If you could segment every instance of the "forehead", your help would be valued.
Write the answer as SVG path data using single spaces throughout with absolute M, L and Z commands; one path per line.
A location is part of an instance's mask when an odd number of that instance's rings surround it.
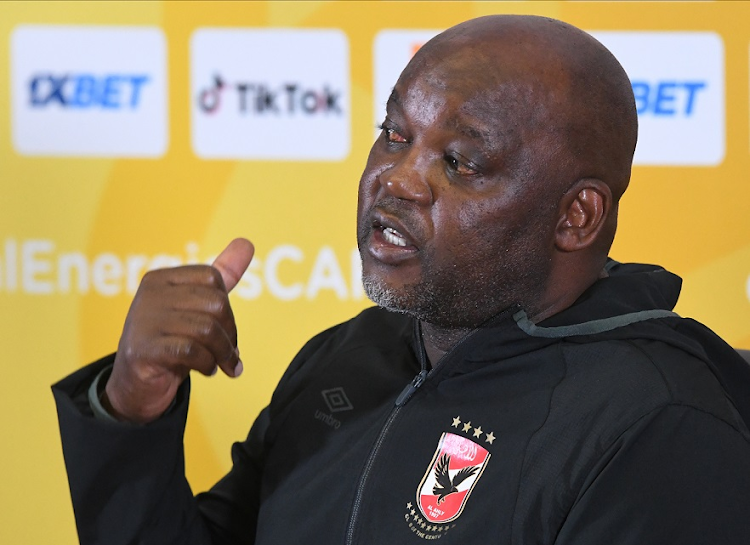
M 552 116 L 550 110 L 554 110 L 556 115 L 564 114 L 564 110 L 570 104 L 572 79 L 567 64 L 554 48 L 535 37 L 510 35 L 490 36 L 485 39 L 458 37 L 429 42 L 418 51 L 399 78 L 399 83 L 406 87 L 412 85 L 415 80 L 427 83 L 434 90 L 442 90 L 454 94 L 463 104 L 462 111 L 479 119 L 490 119 L 510 117 L 523 117 L 528 122 L 540 118 L 541 114 Z
M 464 55 L 452 55 L 448 57 L 421 59 L 407 67 L 397 83 L 389 100 L 389 113 L 397 109 L 409 117 L 410 121 L 422 124 L 426 127 L 445 129 L 480 142 L 489 148 L 501 149 L 518 146 L 523 140 L 528 146 L 538 128 L 548 125 L 549 117 L 548 106 L 550 91 L 538 82 L 503 66 L 496 59 L 490 64 L 470 54 L 471 63 Z

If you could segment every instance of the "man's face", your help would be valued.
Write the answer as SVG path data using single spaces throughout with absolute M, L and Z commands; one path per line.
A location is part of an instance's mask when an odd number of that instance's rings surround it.
M 363 264 L 363 279 L 368 296 L 379 305 L 416 316 L 423 321 L 442 327 L 474 327 L 514 303 L 533 304 L 543 291 L 549 271 L 557 201 L 545 198 L 544 170 L 547 160 L 537 153 L 543 147 L 533 131 L 525 128 L 529 88 L 499 84 L 497 74 L 484 78 L 478 73 L 469 78 L 463 70 L 453 70 L 458 59 L 435 66 L 410 69 L 402 75 L 389 101 L 382 131 L 372 148 L 359 187 L 358 220 L 358 242 Z

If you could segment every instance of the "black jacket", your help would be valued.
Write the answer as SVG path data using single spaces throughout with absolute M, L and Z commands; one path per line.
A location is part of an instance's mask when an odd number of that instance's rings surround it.
M 233 445 L 233 470 L 208 492 L 193 498 L 183 475 L 182 437 L 189 387 L 184 384 L 174 409 L 159 421 L 140 427 L 93 420 L 85 402 L 86 387 L 110 358 L 89 366 L 54 386 L 75 513 L 82 543 L 204 544 L 418 544 L 439 539 L 441 544 L 733 544 L 750 542 L 750 367 L 727 345 L 702 325 L 672 314 L 681 280 L 660 268 L 612 263 L 609 278 L 598 281 L 570 308 L 537 325 L 532 324 L 520 308 L 509 309 L 469 335 L 429 372 L 414 319 L 374 308 L 311 339 L 292 362 L 245 442 Z

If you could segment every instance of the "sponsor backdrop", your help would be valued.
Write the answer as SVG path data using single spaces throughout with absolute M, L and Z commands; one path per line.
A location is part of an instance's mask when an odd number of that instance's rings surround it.
M 150 268 L 209 261 L 235 236 L 246 236 L 255 242 L 258 256 L 232 296 L 246 371 L 240 379 L 196 379 L 186 439 L 188 475 L 196 491 L 207 487 L 229 468 L 229 443 L 243 437 L 291 357 L 312 334 L 349 317 L 368 304 L 360 288 L 354 224 L 357 182 L 389 91 L 402 67 L 423 42 L 439 30 L 473 16 L 502 12 L 533 13 L 561 18 L 595 33 L 623 61 L 635 91 L 642 128 L 631 188 L 622 203 L 619 237 L 611 254 L 617 259 L 660 263 L 683 276 L 686 286 L 678 311 L 706 322 L 735 346 L 750 348 L 750 147 L 749 128 L 750 4 L 743 2 L 676 3 L 450 2 L 172 2 L 5 2 L 0 5 L 0 323 L 3 375 L 0 414 L 4 448 L 0 454 L 0 543 L 74 544 L 75 531 L 49 384 L 87 362 L 114 350 L 128 306 L 143 273 Z

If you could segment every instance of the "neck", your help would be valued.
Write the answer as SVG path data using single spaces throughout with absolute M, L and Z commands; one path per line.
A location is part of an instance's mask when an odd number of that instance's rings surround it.
M 474 327 L 442 327 L 426 322 L 420 321 L 423 344 L 430 364 L 433 368 L 441 358 L 458 344 L 461 339 L 475 329 Z M 525 305 L 527 316 L 533 323 L 537 323 L 558 313 L 572 305 L 588 286 L 594 283 L 595 279 L 590 282 L 581 285 L 573 286 L 556 294 L 549 294 L 535 304 Z M 598 279 L 608 277 L 607 273 L 602 269 L 598 275 Z
M 567 277 L 576 280 L 575 284 L 565 285 L 563 289 L 559 289 L 552 293 L 547 293 L 532 304 L 523 305 L 530 321 L 537 323 L 546 319 L 571 306 L 585 290 L 597 280 L 609 276 L 604 269 L 595 269 L 595 272 L 590 277 L 581 281 L 579 276 L 573 275 Z M 422 330 L 422 340 L 429 362 L 432 367 L 463 338 L 476 328 L 470 327 L 442 327 L 422 321 L 420 323 Z
M 425 322 L 421 322 L 421 329 L 422 337 L 426 353 L 431 367 L 435 366 L 442 356 L 452 349 L 462 338 L 472 331 L 472 328 L 445 328 L 436 326 Z

